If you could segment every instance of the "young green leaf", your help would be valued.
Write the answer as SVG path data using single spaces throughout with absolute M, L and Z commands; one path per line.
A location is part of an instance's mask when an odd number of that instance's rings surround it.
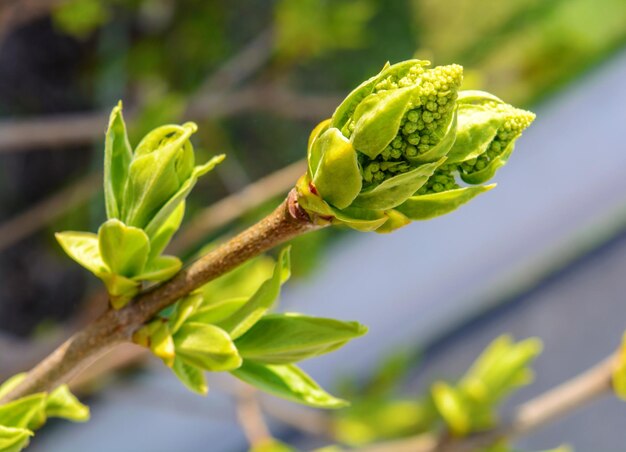
M 76 422 L 84 422 L 89 420 L 90 414 L 89 408 L 78 400 L 70 391 L 68 385 L 62 385 L 51 392 L 46 401 L 45 412 L 48 417 L 54 417 L 67 419 Z
M 30 436 L 33 436 L 33 432 L 24 428 L 16 428 L 0 425 L 0 451 L 5 452 L 18 452 L 24 449 L 28 445 Z
M 347 406 L 349 402 L 337 398 L 324 391 L 314 380 L 298 367 L 292 364 L 288 365 L 265 365 L 249 361 L 244 361 L 241 367 L 230 372 L 235 376 L 245 382 L 259 389 L 279 397 L 299 403 L 319 408 L 335 409 Z
M 177 207 L 153 236 L 150 241 L 150 248 L 149 261 L 159 256 L 165 249 L 172 237 L 179 228 L 184 217 L 186 202 L 181 202 Z
M 173 365 L 176 352 L 175 344 L 173 338 L 166 321 L 160 321 L 158 320 L 154 322 L 156 326 L 149 339 L 149 347 L 154 354 L 163 360 L 165 364 L 169 367 Z
M 254 443 L 248 452 L 297 452 L 297 450 L 286 444 L 273 438 L 268 439 L 258 442 Z
M 213 325 L 209 325 L 193 322 L 186 322 L 178 331 L 174 339 L 176 355 L 187 363 L 208 371 L 225 371 L 235 369 L 241 365 L 241 358 L 229 335 L 224 330 Z
M 362 187 L 362 180 L 356 153 L 348 139 L 336 128 L 330 128 L 313 142 L 311 153 L 319 156 L 319 164 L 313 171 L 312 181 L 322 197 L 332 204 L 339 208 L 348 207 L 359 193 Z
M 203 295 L 204 302 L 203 306 L 210 306 L 224 302 L 224 300 L 250 298 L 260 287 L 264 282 L 272 276 L 275 264 L 273 259 L 269 256 L 261 255 L 244 263 L 240 266 L 220 277 L 204 285 L 201 290 Z M 200 253 L 203 254 L 211 250 L 215 245 L 211 245 L 204 248 Z
M 204 374 L 202 370 L 192 365 L 186 363 L 183 359 L 176 357 L 172 369 L 174 373 L 183 384 L 189 389 L 199 394 L 204 395 L 208 394 L 208 386 Z
M 150 249 L 149 239 L 143 230 L 134 227 L 128 226 L 116 219 L 110 219 L 101 226 L 98 231 L 98 241 L 101 258 L 111 273 L 121 275 L 130 278 L 134 277 L 142 272 L 147 262 Z
M 282 250 L 276 263 L 272 277 L 263 283 L 259 289 L 254 293 L 248 302 L 227 319 L 218 325 L 229 333 L 231 338 L 235 339 L 241 336 L 253 326 L 274 304 L 279 294 L 281 284 L 287 280 L 290 276 L 289 247 Z
M 108 272 L 107 272 L 100 275 L 98 275 L 105 285 L 109 294 L 109 298 L 112 306 L 115 309 L 120 309 L 126 305 L 139 291 L 141 284 L 139 281 L 127 278 L 123 276 Z
M 356 322 L 347 322 L 331 319 L 310 317 L 298 314 L 275 314 L 265 316 L 260 320 L 247 332 L 236 340 L 235 344 L 244 359 L 267 364 L 285 364 L 292 363 L 333 351 L 344 345 L 350 340 L 366 333 L 367 328 Z
M 176 303 L 173 310 L 169 316 L 169 328 L 173 335 L 175 334 L 197 309 L 203 301 L 201 294 L 196 292 L 189 295 Z
M 67 231 L 54 234 L 57 240 L 65 252 L 74 260 L 100 278 L 105 273 L 109 271 L 101 256 L 99 246 L 97 234 L 86 232 Z
M 34 417 L 45 408 L 46 394 L 44 393 L 39 393 L 21 398 L 0 406 L 0 425 L 11 427 L 26 428 Z
M 360 194 L 356 198 L 351 206 L 378 210 L 390 209 L 399 205 L 412 195 L 423 185 L 424 185 L 437 168 L 445 162 L 445 156 L 435 162 L 424 164 L 404 173 L 398 175 L 386 180 L 369 190 L 365 190 Z
M 190 318 L 191 321 L 208 324 L 219 324 L 231 316 L 248 302 L 249 298 L 247 297 L 243 297 L 241 298 L 226 299 L 220 302 L 213 302 L 207 305 L 203 305 L 196 310 Z
M 467 187 L 444 191 L 440 193 L 434 193 L 409 197 L 405 202 L 395 208 L 396 211 L 404 215 L 411 220 L 426 220 L 449 213 L 458 208 L 480 194 L 495 188 L 496 184 L 489 184 L 491 185 Z
M 137 281 L 164 281 L 169 279 L 177 273 L 182 266 L 182 262 L 178 257 L 166 255 L 158 256 L 148 261 L 146 266 L 141 274 L 136 275 L 133 279 Z
M 211 171 L 213 168 L 224 160 L 225 155 L 221 154 L 212 158 L 203 165 L 196 166 L 192 171 L 189 177 L 181 184 L 179 188 L 158 211 L 154 215 L 151 221 L 146 225 L 145 230 L 150 237 L 154 237 L 163 225 L 185 199 L 189 194 L 195 185 L 199 177 Z
M 145 229 L 157 213 L 179 189 L 182 184 L 190 177 L 194 162 L 194 154 L 189 138 L 198 129 L 194 123 L 187 123 L 181 126 L 175 125 L 167 125 L 156 128 L 146 135 L 137 147 L 132 161 L 129 166 L 126 188 L 124 195 L 124 204 L 123 219 L 126 224 Z M 169 213 L 163 217 L 159 225 L 154 227 L 151 232 L 146 231 L 151 238 L 175 210 L 171 209 Z
M 106 133 L 105 142 L 104 179 L 104 187 L 107 218 L 121 218 L 123 197 L 128 175 L 128 168 L 132 158 L 132 150 L 128 138 L 126 128 L 122 114 L 122 104 L 120 100 L 117 106 L 113 109 L 110 116 L 108 129 Z
M 16 387 L 23 381 L 27 374 L 28 373 L 20 373 L 13 376 L 8 379 L 0 385 L 0 399 L 1 399 L 10 392 Z

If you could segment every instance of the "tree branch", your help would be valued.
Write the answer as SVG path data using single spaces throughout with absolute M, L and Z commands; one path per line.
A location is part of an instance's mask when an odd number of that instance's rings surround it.
M 236 400 L 236 405 L 239 422 L 250 446 L 253 447 L 256 445 L 272 439 L 272 436 L 264 420 L 263 415 L 257 397 L 256 390 L 249 386 L 241 384 L 237 391 Z
M 116 344 L 130 341 L 134 332 L 163 309 L 190 292 L 233 269 L 244 262 L 294 237 L 319 228 L 311 223 L 305 212 L 298 206 L 296 193 L 293 189 L 287 199 L 272 213 L 262 220 L 186 267 L 170 280 L 139 295 L 124 308 L 120 310 L 109 310 L 89 326 L 75 334 L 28 373 L 24 381 L 0 401 L 2 403 L 33 393 L 50 390 L 62 383 L 66 382 Z

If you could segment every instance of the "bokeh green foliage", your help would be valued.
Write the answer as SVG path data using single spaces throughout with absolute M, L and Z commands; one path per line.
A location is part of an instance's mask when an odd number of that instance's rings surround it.
M 499 419 L 499 411 L 504 400 L 514 392 L 532 381 L 533 376 L 531 364 L 541 351 L 541 343 L 536 337 L 516 342 L 509 336 L 503 335 L 489 344 L 464 375 L 455 383 L 437 381 L 432 384 L 429 391 L 420 396 L 400 397 L 397 393 L 403 378 L 411 368 L 410 354 L 399 355 L 384 361 L 377 372 L 362 385 L 358 397 L 353 392 L 352 397 L 355 401 L 351 407 L 338 413 L 335 417 L 333 430 L 336 438 L 342 443 L 357 446 L 381 440 L 388 440 L 427 433 L 436 434 L 444 428 L 456 436 L 461 437 L 495 427 Z M 494 446 L 496 450 L 509 450 L 506 442 Z M 349 387 L 359 387 L 353 381 Z

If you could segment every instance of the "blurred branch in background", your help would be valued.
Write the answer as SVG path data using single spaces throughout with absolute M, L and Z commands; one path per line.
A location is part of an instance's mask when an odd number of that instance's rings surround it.
M 202 210 L 189 221 L 171 243 L 169 250 L 174 253 L 183 253 L 189 251 L 192 247 L 196 246 L 211 233 L 235 220 L 246 212 L 258 207 L 267 201 L 288 191 L 294 185 L 296 180 L 306 171 L 306 160 L 300 160 L 265 177 L 249 185 L 242 190 L 232 194 L 222 199 Z
M 265 112 L 296 120 L 318 120 L 330 115 L 342 96 L 332 94 L 316 95 L 305 95 L 274 85 L 257 85 L 240 89 L 233 92 L 204 95 L 189 104 L 185 115 L 185 119 L 221 119 L 248 112 Z M 90 143 L 102 138 L 104 128 L 108 120 L 108 112 L 86 113 L 24 119 L 7 120 L 0 122 L 0 152 L 27 151 L 40 148 L 52 149 L 56 147 Z M 133 115 L 131 106 L 129 117 L 132 123 Z
M 87 202 L 91 197 L 101 189 L 102 179 L 100 175 L 95 173 L 84 177 L 57 192 L 23 212 L 0 224 L 0 252 L 43 227 L 69 210 L 76 208 Z
M 264 420 L 257 396 L 257 390 L 249 385 L 237 384 L 236 404 L 238 419 L 244 433 L 251 447 L 271 440 L 272 436 Z

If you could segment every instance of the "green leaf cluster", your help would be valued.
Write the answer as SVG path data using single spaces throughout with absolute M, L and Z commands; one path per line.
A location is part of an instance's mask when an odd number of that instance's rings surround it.
M 413 354 L 403 351 L 398 351 L 383 360 L 376 371 L 364 383 L 348 379 L 339 388 L 354 401 L 348 409 L 339 411 L 333 418 L 332 428 L 334 437 L 341 443 L 356 447 L 382 440 L 390 440 L 412 436 L 427 432 L 434 428 L 440 420 L 438 413 L 430 395 L 422 397 L 401 398 L 396 394 L 401 382 L 414 364 Z
M 198 129 L 194 123 L 161 126 L 148 133 L 133 151 L 130 145 L 122 113 L 122 106 L 120 102 L 112 111 L 105 141 L 104 185 L 107 220 L 96 233 L 67 231 L 56 234 L 57 239 L 68 255 L 103 281 L 109 293 L 113 307 L 118 309 L 124 306 L 140 289 L 143 281 L 161 282 L 170 278 L 180 269 L 182 262 L 176 257 L 161 254 L 180 225 L 185 212 L 185 200 L 199 177 L 213 169 L 224 157 L 219 155 L 202 165 L 195 165 L 194 151 L 189 137 Z
M 18 452 L 27 446 L 34 430 L 38 429 L 45 424 L 46 420 L 50 417 L 62 418 L 78 422 L 83 422 L 89 420 L 89 409 L 73 396 L 66 385 L 62 385 L 50 393 L 37 393 L 0 405 L 0 452 Z M 9 379 L 0 386 L 0 398 L 6 395 L 24 379 L 27 374 L 18 374 Z
M 533 373 L 530 367 L 533 360 L 540 354 L 542 346 L 538 339 L 532 338 L 515 343 L 510 336 L 504 335 L 495 340 L 487 347 L 457 384 L 453 386 L 441 381 L 432 384 L 431 393 L 436 408 L 452 433 L 459 436 L 492 428 L 497 423 L 497 409 L 502 400 L 512 392 L 532 382 Z
M 308 171 L 297 184 L 300 204 L 318 224 L 339 223 L 361 231 L 390 232 L 415 220 L 424 220 L 448 213 L 495 185 L 484 185 L 507 161 L 513 150 L 514 142 L 535 117 L 532 113 L 514 108 L 491 94 L 477 91 L 459 91 L 462 79 L 462 67 L 457 65 L 441 66 L 428 69 L 429 61 L 409 60 L 392 65 L 387 64 L 380 73 L 364 82 L 348 95 L 331 117 L 317 126 L 310 136 L 308 148 Z M 461 183 L 475 185 L 461 187 Z
M 409 370 L 406 359 L 401 355 L 394 356 L 384 362 L 380 368 L 354 397 L 358 400 L 350 408 L 339 413 L 333 419 L 333 435 L 343 443 L 353 446 L 359 446 L 381 440 L 389 440 L 438 431 L 444 426 L 455 436 L 463 436 L 493 428 L 497 422 L 497 410 L 503 399 L 518 388 L 531 382 L 533 374 L 529 366 L 542 349 L 539 339 L 531 338 L 515 343 L 510 336 L 501 336 L 488 345 L 462 378 L 454 385 L 440 381 L 433 383 L 426 394 L 414 397 L 401 398 L 394 394 L 400 380 Z M 492 446 L 489 451 L 512 451 L 505 440 Z M 352 382 L 351 387 L 358 386 Z
M 138 331 L 133 338 L 135 342 L 149 348 L 169 366 L 180 380 L 191 390 L 203 394 L 209 391 L 203 371 L 229 371 L 236 377 L 266 392 L 300 403 L 323 408 L 335 408 L 343 406 L 347 403 L 330 395 L 295 364 L 300 361 L 333 351 L 366 332 L 366 328 L 357 323 L 290 313 L 273 314 L 267 313 L 276 305 L 281 286 L 290 277 L 289 250 L 285 248 L 274 265 L 265 257 L 258 258 L 204 286 L 199 290 L 180 300 Z

